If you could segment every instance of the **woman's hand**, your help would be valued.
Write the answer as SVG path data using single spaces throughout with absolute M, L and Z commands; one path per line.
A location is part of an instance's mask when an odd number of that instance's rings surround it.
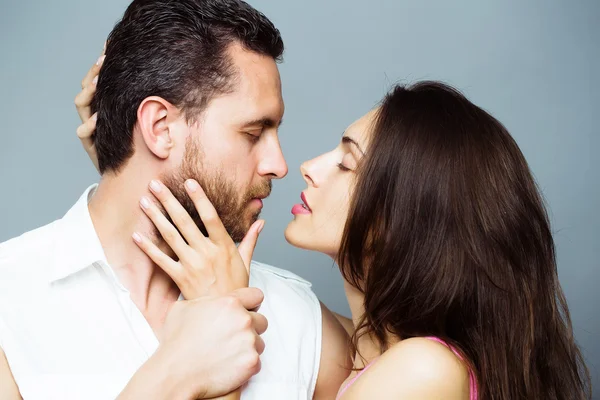
M 150 199 L 145 197 L 140 202 L 141 207 L 154 224 L 163 238 L 178 258 L 178 262 L 174 260 L 157 247 L 151 240 L 137 232 L 133 234 L 134 241 L 150 258 L 172 278 L 185 298 L 189 300 L 209 295 L 217 296 L 227 294 L 237 289 L 248 286 L 251 259 L 259 235 L 264 225 L 264 221 L 256 221 L 251 227 L 238 248 L 227 232 L 211 203 L 198 183 L 194 180 L 187 180 L 185 187 L 197 210 L 208 232 L 208 237 L 204 236 L 190 216 L 165 185 L 158 181 L 151 181 L 150 189 L 166 210 L 178 229 L 173 226 Z M 212 400 L 239 400 L 242 394 L 239 389 L 226 395 Z
M 82 91 L 75 97 L 75 102 L 76 108 L 82 123 L 77 130 L 77 134 L 84 148 L 97 170 L 98 170 L 98 162 L 97 155 L 93 139 L 93 135 L 96 127 L 96 114 L 91 115 L 91 104 L 96 91 L 96 86 L 100 70 L 105 57 L 106 43 L 104 49 L 96 64 L 95 63 L 81 82 Z
M 190 216 L 165 185 L 158 181 L 151 181 L 150 189 L 170 216 L 175 225 L 171 224 L 151 199 L 145 197 L 140 201 L 141 208 L 152 221 L 165 241 L 170 247 L 178 258 L 177 262 L 162 251 L 148 238 L 139 233 L 134 233 L 133 237 L 136 243 L 149 257 L 173 279 L 186 299 L 193 299 L 207 295 L 223 295 L 248 285 L 251 259 L 259 235 L 264 225 L 264 221 L 259 220 L 252 225 L 243 241 L 237 247 L 225 229 L 215 209 L 196 180 L 188 180 L 185 184 L 186 191 L 192 200 L 208 232 L 208 237 L 204 236 Z

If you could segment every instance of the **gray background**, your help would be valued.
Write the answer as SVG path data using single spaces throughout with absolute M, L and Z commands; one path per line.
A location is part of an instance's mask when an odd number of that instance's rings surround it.
M 600 2 L 596 0 L 565 1 L 466 1 L 344 0 L 328 1 L 256 0 L 250 2 L 270 17 L 282 32 L 286 46 L 285 62 L 281 67 L 287 112 L 280 139 L 291 170 L 288 178 L 276 184 L 263 216 L 268 220 L 254 258 L 293 271 L 313 282 L 315 293 L 336 312 L 348 313 L 338 270 L 326 256 L 295 249 L 286 243 L 281 232 L 291 217 L 289 211 L 305 186 L 297 169 L 302 161 L 334 147 L 345 127 L 373 106 L 393 82 L 410 82 L 421 79 L 442 79 L 462 89 L 474 102 L 492 112 L 511 131 L 527 157 L 550 206 L 558 250 L 560 278 L 570 304 L 577 340 L 583 346 L 596 386 L 600 386 L 600 312 L 600 268 L 600 218 L 596 210 L 600 204 L 598 152 L 600 139 L 595 119 L 600 111 Z M 107 35 L 130 1 L 126 0 L 83 1 L 79 0 L 1 1 L 0 16 L 0 178 L 1 242 L 60 217 L 88 185 L 99 178 L 74 135 L 78 122 L 73 103 L 81 78 L 98 56 Z

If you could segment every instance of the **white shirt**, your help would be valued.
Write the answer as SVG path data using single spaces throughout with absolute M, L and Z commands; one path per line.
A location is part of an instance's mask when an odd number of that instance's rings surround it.
M 24 400 L 49 399 L 115 399 L 137 370 L 157 350 L 158 342 L 151 328 L 131 299 L 128 290 L 121 284 L 108 264 L 92 223 L 87 203 L 95 186 L 91 186 L 63 218 L 0 245 L 0 343 Z M 321 347 L 321 314 L 320 305 L 308 282 L 289 272 L 253 261 L 249 286 L 259 287 L 266 295 L 260 311 L 269 320 L 269 328 L 263 337 L 267 347 L 261 358 L 262 366 L 260 373 L 253 377 L 243 390 L 242 399 L 270 399 L 303 400 L 312 399 L 318 373 Z

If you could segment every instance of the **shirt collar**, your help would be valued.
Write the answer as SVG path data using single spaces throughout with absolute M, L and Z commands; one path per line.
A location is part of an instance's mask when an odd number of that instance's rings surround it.
M 58 223 L 59 224 L 58 237 L 53 238 L 56 242 L 57 249 L 50 274 L 50 283 L 66 278 L 93 265 L 98 262 L 102 262 L 106 263 L 106 258 L 99 239 L 95 230 L 88 207 L 88 203 L 97 188 L 97 183 L 86 189 L 79 199 L 75 204 Z

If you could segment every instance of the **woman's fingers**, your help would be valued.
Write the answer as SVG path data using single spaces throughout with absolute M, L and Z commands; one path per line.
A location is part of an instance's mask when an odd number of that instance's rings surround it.
M 215 243 L 223 243 L 228 240 L 232 241 L 214 207 L 197 181 L 190 179 L 185 182 L 186 189 L 197 210 L 200 217 L 208 233 L 210 239 Z
M 84 123 L 79 126 L 76 131 L 84 149 L 87 153 L 92 162 L 97 170 L 99 171 L 99 167 L 97 153 L 93 137 L 96 128 L 97 114 L 94 114 Z
M 188 245 L 181 236 L 177 230 L 168 220 L 153 202 L 149 198 L 144 196 L 140 202 L 140 206 L 145 213 L 151 220 L 164 240 L 176 254 L 179 259 L 187 259 L 190 249 Z
M 257 220 L 251 227 L 242 241 L 238 246 L 238 250 L 246 268 L 248 275 L 250 274 L 250 266 L 254 250 L 257 243 L 258 238 L 264 226 L 265 222 L 264 220 Z
M 94 96 L 96 92 L 96 83 L 95 81 L 83 88 L 83 89 L 76 97 L 74 101 L 77 111 L 82 123 L 86 123 L 91 116 L 91 104 Z
M 96 128 L 97 114 L 94 114 L 85 122 L 78 127 L 76 132 L 78 137 L 81 141 L 83 146 L 86 151 L 93 146 L 93 140 L 92 138 Z
M 192 248 L 199 249 L 202 245 L 202 241 L 206 239 L 190 215 L 164 184 L 157 180 L 152 180 L 149 186 L 150 190 L 163 206 L 183 237 Z
M 180 265 L 162 251 L 144 235 L 136 232 L 132 236 L 135 242 L 142 251 L 147 254 L 152 261 L 162 269 L 177 283 L 179 282 Z
M 91 84 L 96 76 L 98 76 L 100 70 L 105 58 L 105 54 L 102 54 L 98 59 L 94 65 L 90 68 L 81 82 L 81 88 L 83 89 Z
M 100 70 L 105 59 L 104 50 L 102 54 L 95 64 L 90 68 L 81 83 L 82 91 L 75 97 L 75 104 L 82 123 L 84 123 L 91 117 L 91 103 L 96 90 L 96 86 Z

